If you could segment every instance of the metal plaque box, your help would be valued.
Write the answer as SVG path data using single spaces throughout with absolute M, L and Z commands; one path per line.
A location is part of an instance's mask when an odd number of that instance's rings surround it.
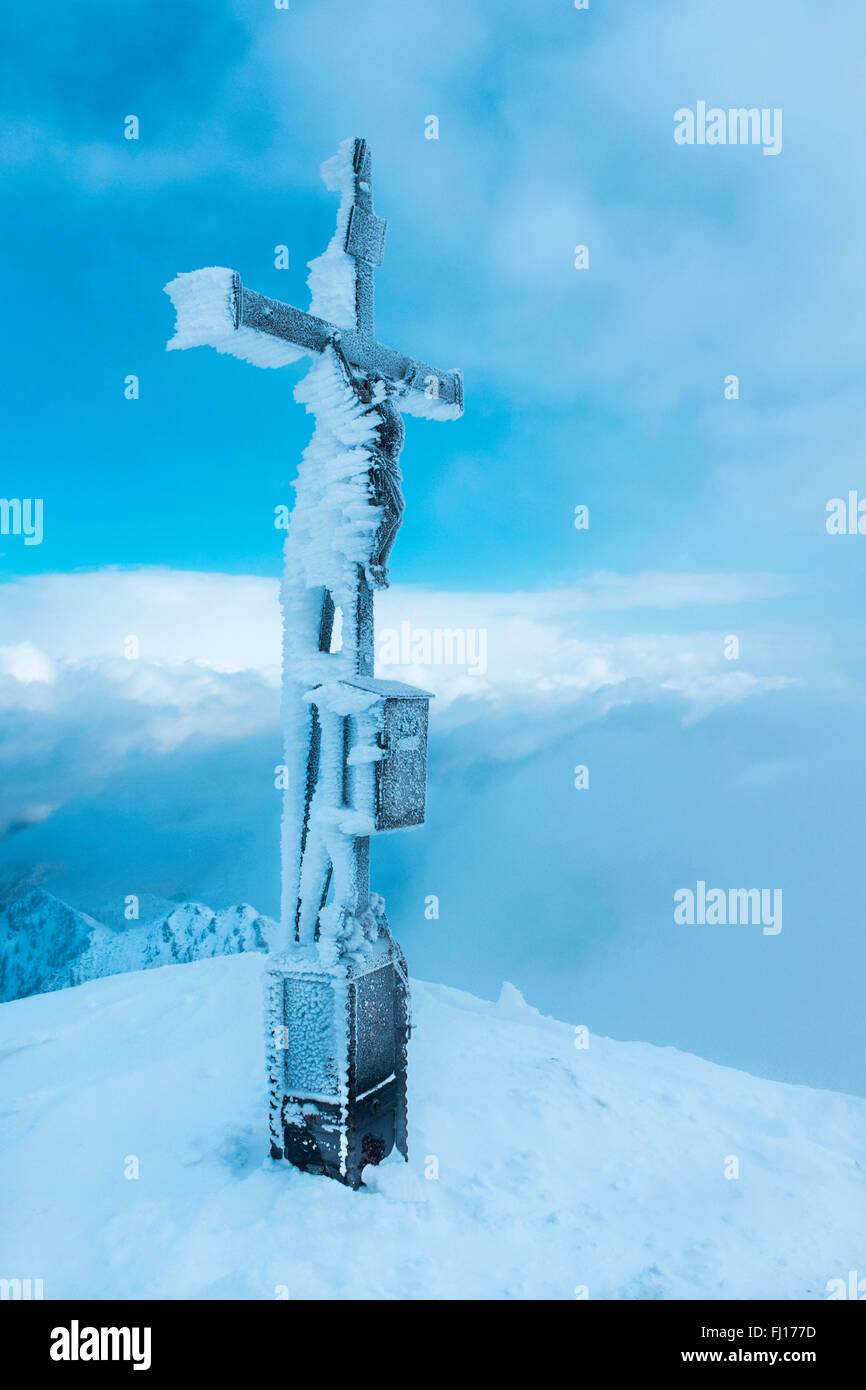
M 377 696 L 379 733 L 377 742 L 383 754 L 375 765 L 376 790 L 375 803 L 375 830 L 385 831 L 421 825 L 425 820 L 426 797 L 427 749 L 429 702 L 433 695 L 419 688 L 397 681 L 358 677 L 340 683 L 352 689 L 364 691 Z M 350 729 L 349 741 L 354 742 Z

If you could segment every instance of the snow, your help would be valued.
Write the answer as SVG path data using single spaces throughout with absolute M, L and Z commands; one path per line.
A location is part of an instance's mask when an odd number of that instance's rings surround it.
M 343 721 L 328 701 L 349 698 L 340 681 L 354 676 L 359 658 L 358 571 L 368 562 L 382 510 L 370 504 L 369 446 L 374 437 L 376 420 L 347 384 L 332 349 L 316 360 L 294 394 L 317 419 L 313 438 L 304 453 L 295 483 L 296 497 L 285 545 L 281 603 L 284 623 L 282 717 L 288 784 L 284 798 L 282 900 L 283 947 L 290 945 L 297 901 L 301 899 L 299 938 L 303 944 L 314 940 L 326 863 L 333 863 L 333 911 L 326 909 L 322 920 L 325 957 L 332 958 L 339 913 L 352 894 L 352 836 L 368 833 L 368 822 L 347 814 L 342 804 Z M 314 688 L 322 733 L 318 782 L 310 809 L 303 865 L 299 861 L 311 718 L 309 696 Z M 323 590 L 327 590 L 342 613 L 342 643 L 339 653 L 317 650 Z M 358 720 L 359 731 L 369 743 L 375 742 L 375 722 Z
M 579 1285 L 597 1298 L 826 1298 L 826 1282 L 863 1267 L 866 1101 L 765 1081 L 671 1050 L 592 1037 L 588 1050 L 576 1050 L 571 1026 L 542 1017 L 507 986 L 498 1005 L 444 987 L 413 983 L 416 1029 L 410 1048 L 410 1163 L 394 1157 L 366 1173 L 367 1186 L 358 1193 L 266 1158 L 266 1104 L 261 1052 L 261 957 L 241 955 L 106 979 L 0 1006 L 0 1082 L 6 1111 L 0 1146 L 0 1185 L 17 1196 L 4 1213 L 3 1272 L 44 1278 L 46 1298 L 573 1298 Z M 727 1155 L 739 1156 L 740 1178 L 722 1176 Z M 132 1155 L 140 1163 L 138 1180 L 123 1177 Z
M 370 506 L 369 451 L 380 418 L 361 402 L 346 382 L 331 348 L 316 359 L 305 377 L 295 388 L 295 397 L 316 420 L 315 432 L 303 455 L 295 482 L 296 498 L 286 544 L 286 553 L 299 556 L 308 586 L 323 585 L 330 587 L 338 604 L 337 591 L 345 598 L 354 593 L 357 566 L 367 563 L 381 516 L 381 508 Z M 344 608 L 343 646 L 348 658 L 352 649 L 347 649 L 346 612 Z
M 235 327 L 233 300 L 236 272 L 224 267 L 209 267 L 177 275 L 164 289 L 171 299 L 177 314 L 174 336 L 167 344 L 167 350 L 178 350 L 196 346 L 211 346 L 221 353 L 234 356 L 260 367 L 277 368 L 296 362 L 306 355 L 302 350 L 281 339 L 244 326 Z
M 337 214 L 334 234 L 325 251 L 308 263 L 309 274 L 307 282 L 311 297 L 309 313 L 345 329 L 354 329 L 356 324 L 355 281 L 355 261 L 344 249 L 350 209 L 354 197 L 353 138 L 348 138 L 341 142 L 335 155 L 320 165 L 320 173 L 327 190 L 340 194 L 340 203 Z
M 462 417 L 464 408 L 462 403 L 451 403 L 435 395 L 429 395 L 425 392 L 415 389 L 395 398 L 402 413 L 417 418 L 443 422 L 456 420 Z M 459 369 L 450 369 L 455 372 Z

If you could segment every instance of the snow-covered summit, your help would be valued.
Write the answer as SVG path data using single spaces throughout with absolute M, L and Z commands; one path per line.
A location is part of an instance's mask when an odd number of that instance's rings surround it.
M 276 924 L 246 904 L 216 911 L 198 902 L 173 905 L 150 920 L 107 925 L 79 911 L 42 889 L 34 889 L 0 911 L 0 1000 L 12 1000 L 33 994 L 77 985 L 104 976 L 169 964 L 186 963 L 205 957 L 249 951 L 263 952 L 272 948 Z M 110 917 L 116 922 L 117 912 L 113 910 Z
M 592 1036 L 586 1049 L 575 1048 L 575 1029 L 537 1014 L 509 986 L 495 1005 L 446 987 L 413 984 L 416 1026 L 410 1052 L 410 1163 L 395 1159 L 365 1173 L 367 1186 L 357 1193 L 266 1158 L 266 1098 L 261 1046 L 261 958 L 245 954 L 108 979 L 0 1006 L 0 1081 L 6 1113 L 0 1144 L 0 1190 L 17 1194 L 4 1216 L 3 1256 L 7 1270 L 44 1279 L 45 1297 L 276 1298 L 556 1298 L 694 1298 L 827 1298 L 827 1282 L 864 1267 L 862 1235 L 866 1206 L 866 1101 L 759 1079 L 676 1051 Z

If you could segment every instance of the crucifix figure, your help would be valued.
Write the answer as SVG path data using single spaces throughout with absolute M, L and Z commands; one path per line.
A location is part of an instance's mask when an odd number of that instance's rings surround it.
M 456 420 L 463 412 L 462 374 L 441 371 L 377 342 L 374 329 L 374 269 L 382 263 L 386 223 L 373 212 L 370 153 L 364 140 L 347 140 L 321 170 L 327 186 L 341 195 L 336 231 L 326 251 L 310 264 L 310 314 L 245 289 L 235 271 L 213 268 L 180 275 L 166 287 L 178 311 L 172 349 L 205 344 L 263 367 L 278 367 L 310 355 L 314 362 L 294 394 L 316 418 L 316 430 L 300 464 L 285 549 L 281 599 L 283 618 L 283 778 L 281 941 L 267 965 L 266 1021 L 271 1155 L 358 1187 L 365 1163 L 377 1163 L 395 1146 L 407 1156 L 406 1079 L 409 1003 L 405 958 L 390 933 L 383 899 L 369 887 L 371 835 L 424 823 L 428 692 L 374 677 L 373 592 L 388 585 L 388 562 L 404 509 L 399 459 L 404 437 L 403 414 Z
M 375 412 L 376 442 L 371 451 L 370 485 L 373 504 L 382 508 L 383 515 L 377 533 L 369 570 L 370 577 L 376 587 L 388 587 L 387 561 L 402 519 L 405 504 L 401 491 L 402 476 L 399 466 L 399 456 L 405 437 L 405 429 L 399 407 L 387 396 L 373 405 L 373 390 L 369 381 L 355 376 L 339 345 L 335 343 L 335 350 L 342 366 L 344 378 L 356 393 L 359 400 L 369 405 L 371 413 Z

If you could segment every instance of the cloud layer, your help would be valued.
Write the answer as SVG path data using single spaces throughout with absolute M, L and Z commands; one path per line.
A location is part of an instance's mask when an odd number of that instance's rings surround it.
M 0 700 L 8 729 L 1 749 L 5 772 L 0 810 L 6 828 L 41 818 L 45 810 L 102 784 L 132 756 L 146 751 L 163 757 L 190 740 L 219 745 L 271 732 L 277 751 L 280 626 L 277 582 L 260 578 L 151 569 L 37 576 L 4 584 L 0 648 Z M 756 650 L 747 661 L 725 659 L 723 623 L 714 611 L 784 597 L 792 586 L 776 576 L 657 574 L 637 575 L 589 574 L 576 589 L 527 594 L 448 593 L 396 587 L 378 601 L 379 673 L 420 685 L 436 694 L 434 718 L 440 731 L 478 725 L 477 757 L 489 750 L 490 730 L 513 757 L 554 740 L 569 723 L 624 704 L 673 694 L 683 698 L 685 718 L 762 691 L 781 689 L 798 678 L 784 667 L 785 653 Z M 630 619 L 649 610 L 657 620 L 687 613 L 704 620 L 690 631 L 631 631 Z M 503 742 L 501 723 L 515 726 Z
M 858 1091 L 863 1022 L 859 999 L 860 764 L 849 753 L 863 741 L 862 632 L 786 626 L 791 583 L 776 576 L 589 575 L 573 590 L 523 594 L 442 593 L 394 588 L 379 605 L 379 630 L 487 629 L 487 670 L 476 675 L 446 664 L 386 671 L 435 691 L 427 831 L 381 837 L 375 847 L 376 880 L 416 972 L 489 995 L 510 977 L 543 1009 L 586 1021 L 600 1031 L 666 1042 L 762 1073 Z M 242 899 L 273 915 L 277 905 L 279 797 L 272 776 L 280 755 L 277 653 L 280 635 L 276 582 L 235 576 L 139 570 L 39 577 L 2 586 L 0 705 L 3 713 L 0 890 L 36 880 L 87 911 L 131 892 L 225 906 Z M 674 926 L 673 893 L 698 881 L 783 890 L 785 927 L 777 938 Z M 727 661 L 722 643 L 738 632 L 741 657 Z M 575 789 L 576 766 L 589 768 L 589 788 Z M 439 899 L 439 918 L 424 916 L 429 894 Z M 122 655 L 130 635 L 140 642 L 136 660 Z

